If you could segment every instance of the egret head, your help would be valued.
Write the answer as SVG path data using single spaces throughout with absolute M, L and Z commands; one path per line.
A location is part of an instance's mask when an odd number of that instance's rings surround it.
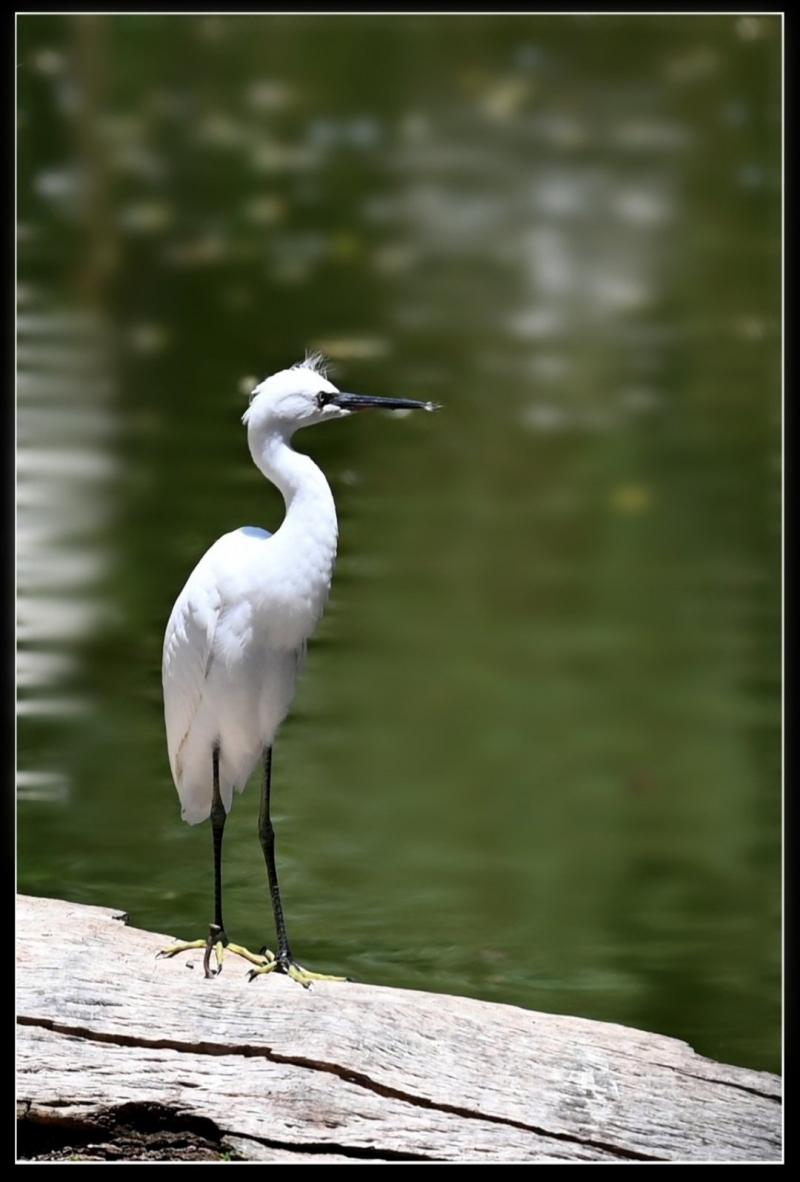
M 249 435 L 275 430 L 287 436 L 299 428 L 346 417 L 353 413 L 370 409 L 437 409 L 436 404 L 405 399 L 384 398 L 343 393 L 326 378 L 325 361 L 321 355 L 315 353 L 293 367 L 275 373 L 256 386 L 250 397 L 250 403 L 243 417 Z

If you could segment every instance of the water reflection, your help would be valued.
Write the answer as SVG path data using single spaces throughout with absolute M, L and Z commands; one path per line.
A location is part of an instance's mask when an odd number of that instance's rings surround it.
M 21 306 L 20 405 L 21 888 L 125 908 L 136 923 L 188 937 L 208 922 L 209 834 L 181 825 L 166 758 L 160 702 L 160 640 L 173 598 L 201 553 L 218 534 L 246 522 L 275 528 L 281 503 L 251 467 L 239 419 L 254 380 L 318 346 L 350 388 L 444 402 L 433 432 L 412 419 L 350 423 L 301 441 L 329 473 L 340 511 L 341 543 L 333 594 L 292 715 L 276 749 L 276 818 L 289 916 L 303 957 L 323 970 L 617 1020 L 677 1035 L 720 1059 L 775 1068 L 778 1036 L 778 470 L 779 22 L 771 17 L 393 18 L 29 17 L 20 21 L 20 279 L 39 294 Z M 261 945 L 268 922 L 252 794 L 238 802 L 226 842 L 227 915 L 238 939 Z M 103 347 L 52 312 L 88 306 Z M 79 354 L 95 359 L 95 385 L 85 381 Z
M 88 714 L 94 705 L 80 692 L 82 647 L 101 625 L 104 606 L 101 589 L 109 561 L 103 536 L 111 516 L 106 491 L 116 468 L 113 453 L 114 417 L 109 377 L 100 364 L 101 329 L 88 313 L 49 306 L 43 295 L 23 285 L 18 294 L 17 565 L 18 714 L 34 729 L 26 731 L 28 754 L 22 758 L 17 781 L 18 800 L 66 802 L 70 796 L 70 777 L 61 765 L 64 737 L 77 716 Z M 57 772 L 48 768 L 55 761 Z

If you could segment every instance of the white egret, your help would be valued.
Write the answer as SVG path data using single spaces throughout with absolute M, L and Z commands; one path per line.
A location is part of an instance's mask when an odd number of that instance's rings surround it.
M 212 950 L 220 972 L 225 948 L 256 965 L 249 977 L 278 970 L 307 986 L 314 979 L 344 980 L 309 972 L 295 962 L 288 941 L 276 870 L 274 830 L 270 818 L 270 789 L 273 739 L 289 710 L 307 642 L 321 617 L 329 591 L 337 546 L 337 518 L 332 492 L 320 468 L 307 456 L 294 451 L 289 442 L 297 429 L 371 409 L 437 409 L 433 403 L 341 393 L 325 376 L 322 357 L 316 356 L 269 377 L 254 388 L 244 417 L 251 457 L 264 476 L 281 490 L 285 503 L 285 518 L 275 534 L 248 525 L 222 536 L 200 559 L 173 607 L 164 638 L 162 675 L 169 760 L 184 819 L 193 825 L 211 818 L 214 865 L 214 921 L 206 938 L 165 948 L 161 955 L 170 956 L 187 949 L 205 947 L 204 972 L 209 978 Z M 235 790 L 241 793 L 259 761 L 263 761 L 264 779 L 258 826 L 277 936 L 277 952 L 254 953 L 229 941 L 223 920 L 221 871 L 223 831 Z

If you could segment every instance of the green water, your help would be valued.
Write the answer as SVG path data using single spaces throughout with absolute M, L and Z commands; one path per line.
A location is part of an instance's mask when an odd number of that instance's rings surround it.
M 340 513 L 340 548 L 331 599 L 274 758 L 274 815 L 289 934 L 303 964 L 373 982 L 462 994 L 618 1022 L 677 1036 L 719 1060 L 774 1070 L 780 1066 L 780 31 L 778 17 L 159 17 L 145 14 L 102 18 L 19 18 L 20 578 L 19 889 L 127 910 L 133 924 L 192 939 L 212 917 L 210 829 L 182 825 L 167 762 L 160 697 L 161 638 L 172 603 L 194 563 L 218 534 L 246 523 L 276 528 L 283 506 L 250 463 L 240 418 L 252 380 L 294 362 L 308 345 L 328 349 L 343 389 L 442 401 L 440 416 L 358 418 L 297 437 L 329 475 Z M 256 826 L 257 784 L 237 800 L 225 837 L 225 918 L 232 938 L 255 947 L 273 939 Z

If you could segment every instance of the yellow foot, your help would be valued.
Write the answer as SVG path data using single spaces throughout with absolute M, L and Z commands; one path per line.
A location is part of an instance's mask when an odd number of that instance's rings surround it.
M 212 978 L 220 972 L 226 951 L 243 958 L 259 967 L 259 971 L 268 971 L 275 962 L 274 954 L 265 947 L 260 954 L 253 953 L 244 947 L 230 942 L 224 930 L 212 923 L 207 938 L 173 945 L 159 951 L 156 958 L 169 958 L 181 952 L 205 948 L 205 953 L 203 963 L 205 978 Z M 218 966 L 213 972 L 210 968 L 212 950 Z
M 322 974 L 307 970 L 288 957 L 277 959 L 273 957 L 269 962 L 249 971 L 248 980 L 252 982 L 257 976 L 270 973 L 274 971 L 285 974 L 305 988 L 309 988 L 314 981 L 325 981 L 344 982 L 350 979 L 346 977 Z

